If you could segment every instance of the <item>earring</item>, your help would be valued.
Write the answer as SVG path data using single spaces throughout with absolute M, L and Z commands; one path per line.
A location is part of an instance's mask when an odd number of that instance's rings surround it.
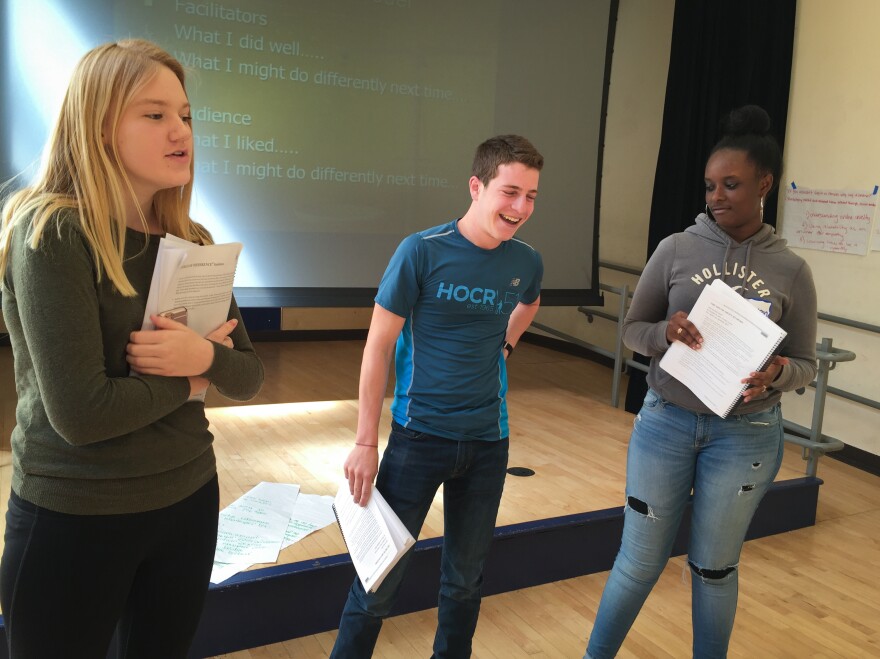
M 761 197 L 760 198 L 760 216 L 761 222 L 763 222 L 764 214 L 764 200 L 763 196 Z

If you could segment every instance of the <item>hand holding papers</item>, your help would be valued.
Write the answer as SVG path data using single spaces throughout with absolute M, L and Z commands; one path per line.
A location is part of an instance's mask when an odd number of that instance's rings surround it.
M 699 330 L 703 338 L 701 350 L 694 350 L 678 341 L 673 342 L 658 365 L 684 384 L 711 410 L 723 418 L 727 416 L 746 387 L 741 381 L 754 371 L 760 370 L 787 334 L 752 305 L 717 278 L 702 291 L 688 318 Z
M 349 489 L 348 481 L 343 481 L 334 500 L 333 509 L 335 514 L 354 566 L 364 588 L 368 592 L 374 592 L 397 562 L 415 541 L 377 489 L 373 488 L 368 504 L 363 507 L 355 503 Z
M 186 325 L 203 337 L 216 329 L 227 320 L 230 307 L 235 270 L 242 247 L 242 243 L 232 243 L 220 245 L 197 245 L 169 234 L 161 238 L 141 329 L 148 330 L 156 329 L 150 319 L 150 315 L 164 315 Z M 205 400 L 203 393 L 195 396 L 190 400 Z
M 143 329 L 154 329 L 149 316 L 176 309 L 186 308 L 187 325 L 204 337 L 227 320 L 235 271 L 242 246 L 241 242 L 218 245 L 198 245 L 168 234 L 161 239 L 145 311 Z

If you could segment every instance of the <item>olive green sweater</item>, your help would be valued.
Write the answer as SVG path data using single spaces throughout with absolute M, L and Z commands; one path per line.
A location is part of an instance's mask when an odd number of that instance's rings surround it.
M 141 328 L 160 237 L 127 230 L 124 269 L 138 296 L 128 298 L 119 294 L 105 276 L 97 283 L 94 259 L 73 212 L 52 221 L 45 231 L 36 251 L 27 246 L 27 225 L 20 225 L 14 230 L 2 296 L 3 312 L 12 344 L 17 394 L 16 425 L 12 433 L 13 470 L 12 487 L 21 498 L 54 511 L 75 514 L 110 514 L 138 512 L 166 507 L 187 497 L 209 481 L 217 471 L 203 402 L 187 402 L 191 388 L 186 377 L 131 375 L 125 356 L 130 333 Z M 205 375 L 225 396 L 242 401 L 254 396 L 262 385 L 263 369 L 241 321 L 232 334 L 234 350 L 214 343 L 214 361 Z M 228 317 L 241 318 L 234 299 Z

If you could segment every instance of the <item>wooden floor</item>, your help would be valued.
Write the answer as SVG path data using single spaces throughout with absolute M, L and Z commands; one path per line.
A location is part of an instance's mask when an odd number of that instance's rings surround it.
M 596 364 L 530 345 L 517 352 L 517 369 L 511 368 L 511 466 L 525 466 L 535 471 L 534 477 L 508 478 L 497 524 L 504 525 L 622 505 L 626 443 L 633 416 L 602 403 L 601 383 L 607 369 Z M 352 388 L 356 388 L 357 372 L 362 346 L 359 342 L 330 345 L 331 355 L 353 373 L 328 373 L 314 369 L 298 377 L 303 361 L 276 375 L 281 380 L 295 380 L 285 397 L 301 402 L 210 408 L 209 413 L 218 456 L 223 506 L 261 480 L 300 483 L 302 492 L 335 495 L 345 458 L 351 448 L 357 423 L 357 400 L 331 397 L 351 392 L 326 390 L 321 378 L 328 377 L 339 383 L 353 375 Z M 345 552 L 344 542 L 334 526 L 286 549 L 281 562 L 292 562 Z M 441 495 L 439 492 L 420 537 L 427 538 L 443 535 Z M 266 360 L 272 359 L 265 352 L 284 354 L 308 351 L 309 359 L 316 358 L 316 346 L 272 344 L 258 347 Z M 380 445 L 385 445 L 390 423 L 387 401 L 380 432 Z
M 867 657 L 880 655 L 880 479 L 828 458 L 820 462 L 819 475 L 822 479 L 817 526 L 747 543 L 740 568 L 740 604 L 730 657 Z M 535 477 L 508 478 L 498 521 L 499 525 L 617 506 L 623 503 L 625 452 L 633 415 L 609 407 L 610 371 L 594 363 L 523 343 L 510 363 L 511 465 L 534 468 Z M 251 404 L 230 406 L 226 400 L 210 394 L 208 414 L 215 432 L 223 506 L 263 480 L 299 483 L 303 493 L 333 494 L 354 435 L 358 372 L 363 342 L 258 343 L 267 373 L 265 390 Z M 475 639 L 475 658 L 581 657 L 607 574 L 603 573 L 486 598 Z M 690 590 L 684 557 L 672 560 L 625 643 L 620 657 L 690 657 Z M 406 658 L 430 656 L 436 609 L 390 619 L 383 629 L 375 657 Z M 328 656 L 336 631 L 223 656 L 233 658 L 322 658 Z M 290 562 L 345 552 L 336 527 L 328 527 L 283 551 L 280 561 Z M 797 478 L 805 472 L 799 451 L 789 447 L 779 479 Z M 442 515 L 438 497 L 420 538 L 442 534 Z M 0 511 L 4 510 L 9 486 L 8 451 L 0 456 Z M 0 347 L 0 397 L 8 392 L 5 349 Z M 388 436 L 387 408 L 380 435 Z M 291 602 L 291 616 L 306 603 Z

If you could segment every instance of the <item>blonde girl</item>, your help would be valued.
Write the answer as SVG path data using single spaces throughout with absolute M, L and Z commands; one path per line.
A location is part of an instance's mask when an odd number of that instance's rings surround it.
M 203 403 L 187 401 L 212 383 L 225 395 L 242 401 L 257 394 L 264 374 L 233 301 L 228 321 L 205 339 L 171 319 L 153 317 L 156 331 L 140 330 L 160 237 L 167 232 L 194 242 L 210 243 L 208 232 L 189 218 L 193 168 L 191 117 L 181 64 L 156 45 L 139 39 L 101 45 L 84 55 L 71 78 L 38 180 L 10 197 L 3 208 L 0 250 L 3 313 L 12 344 L 18 400 L 12 437 L 13 473 L 3 554 L 0 563 L 0 600 L 11 657 L 104 657 L 116 630 L 119 657 L 186 657 L 205 599 L 216 540 L 218 491 L 215 460 Z

